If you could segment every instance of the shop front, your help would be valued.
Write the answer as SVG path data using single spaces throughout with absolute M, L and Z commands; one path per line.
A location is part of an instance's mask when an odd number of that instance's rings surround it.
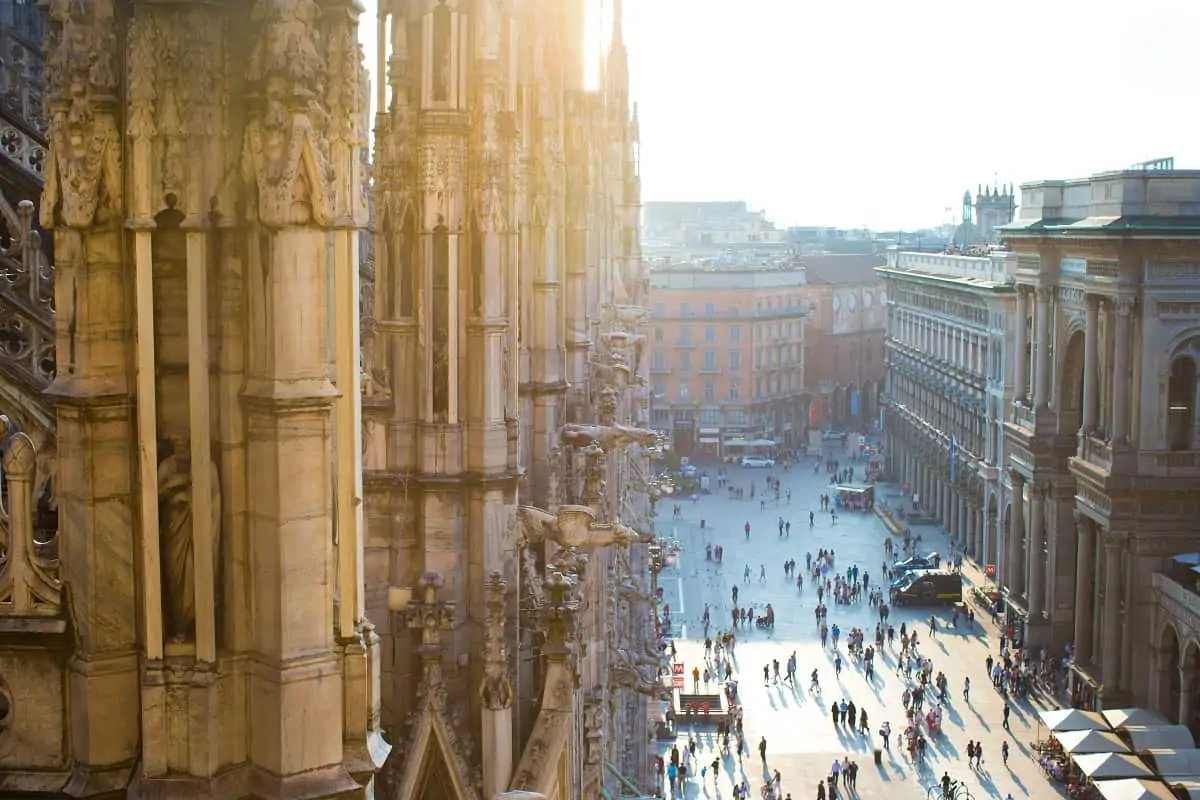
M 721 441 L 719 428 L 700 428 L 698 432 L 696 455 L 697 459 L 719 459 L 721 454 L 720 451 Z

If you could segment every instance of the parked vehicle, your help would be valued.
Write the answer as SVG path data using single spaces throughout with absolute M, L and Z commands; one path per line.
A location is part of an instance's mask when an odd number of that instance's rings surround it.
M 955 605 L 962 602 L 963 581 L 961 574 L 944 572 L 939 570 L 922 570 L 910 572 L 893 582 L 891 589 L 892 604 L 897 605 L 931 606 L 936 605 Z
M 775 461 L 770 458 L 755 456 L 743 456 L 741 460 L 741 466 L 745 468 L 770 468 L 775 466 Z
M 935 552 L 930 552 L 923 556 L 914 556 L 898 562 L 892 566 L 893 573 L 899 575 L 916 570 L 921 570 L 936 569 L 940 568 L 940 555 Z

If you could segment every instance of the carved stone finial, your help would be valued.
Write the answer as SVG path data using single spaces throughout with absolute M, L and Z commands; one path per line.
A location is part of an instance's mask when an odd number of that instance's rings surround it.
M 441 631 L 453 629 L 454 603 L 439 600 L 439 593 L 444 584 L 444 579 L 436 573 L 426 572 L 418 582 L 417 588 L 420 598 L 413 601 L 407 623 L 410 628 L 422 630 L 422 649 L 440 654 L 441 644 Z
M 511 707 L 513 693 L 508 666 L 508 653 L 505 641 L 505 596 L 506 584 L 499 571 L 493 571 L 485 583 L 485 602 L 487 614 L 484 630 L 484 674 L 480 692 L 484 707 L 489 710 L 502 710 Z

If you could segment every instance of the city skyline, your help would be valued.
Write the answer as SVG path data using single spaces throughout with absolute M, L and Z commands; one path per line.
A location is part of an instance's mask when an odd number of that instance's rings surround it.
M 962 191 L 993 182 L 1014 184 L 1115 170 L 1149 159 L 1173 156 L 1179 168 L 1200 168 L 1200 109 L 1182 102 L 1200 69 L 1200 51 L 1189 47 L 1189 33 L 1200 28 L 1200 7 L 1181 0 L 1145 0 L 1138 15 L 1095 15 L 1082 0 L 1045 4 L 1016 0 L 988 17 L 947 0 L 928 0 L 917 15 L 907 6 L 871 1 L 862 6 L 796 3 L 792 0 L 749 0 L 749 12 L 729 13 L 727 3 L 707 0 L 624 0 L 632 90 L 639 107 L 644 200 L 744 200 L 783 227 L 791 225 L 918 229 L 959 220 Z M 584 60 L 593 79 L 613 0 L 594 0 Z M 367 0 L 361 33 L 369 69 L 375 66 L 376 0 Z

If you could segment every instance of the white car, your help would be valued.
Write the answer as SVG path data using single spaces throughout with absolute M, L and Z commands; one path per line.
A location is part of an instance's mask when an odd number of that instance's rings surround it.
M 756 456 L 744 456 L 741 460 L 741 466 L 744 468 L 770 468 L 775 466 L 775 462 L 773 459 Z

